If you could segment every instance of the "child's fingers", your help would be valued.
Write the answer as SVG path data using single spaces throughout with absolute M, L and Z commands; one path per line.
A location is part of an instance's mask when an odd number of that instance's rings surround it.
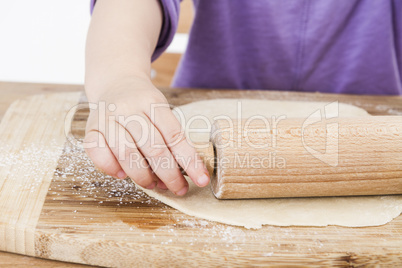
M 110 145 L 110 149 L 114 156 L 116 158 L 123 169 L 130 178 L 139 185 L 145 188 L 149 189 L 153 189 L 157 184 L 158 179 L 152 171 L 149 166 L 148 162 L 144 158 L 141 152 L 137 148 L 135 143 L 131 136 L 124 127 L 114 121 L 110 124 L 115 124 L 116 133 L 115 137 L 111 135 L 107 138 L 108 144 Z M 113 138 L 113 141 L 109 140 Z
M 188 143 L 185 137 L 185 133 L 183 132 L 179 122 L 169 108 L 161 108 L 155 109 L 155 122 L 154 122 L 161 133 L 167 145 L 177 161 L 194 183 L 201 187 L 208 185 L 209 181 L 209 175 L 205 166 L 198 156 L 195 149 Z
M 142 155 L 144 155 L 153 171 L 157 176 L 167 187 L 171 191 L 177 195 L 184 195 L 188 189 L 188 184 L 184 177 L 181 173 L 172 154 L 166 145 L 164 140 L 157 128 L 152 124 L 148 118 L 144 115 L 141 120 L 134 120 L 127 122 L 124 126 L 131 135 Z
M 93 162 L 96 167 L 101 170 L 105 173 L 116 178 L 123 179 L 127 176 L 109 148 L 106 143 L 103 134 L 95 130 L 92 130 L 87 133 L 84 140 L 84 144 L 85 150 L 87 154 Z

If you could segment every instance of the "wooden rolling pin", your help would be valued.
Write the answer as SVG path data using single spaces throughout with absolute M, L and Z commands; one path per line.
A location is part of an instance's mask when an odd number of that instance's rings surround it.
M 196 149 L 211 173 L 213 194 L 219 199 L 233 199 L 299 197 L 334 196 L 371 195 L 402 194 L 402 117 L 392 116 L 376 116 L 372 117 L 334 118 L 326 122 L 311 123 L 302 118 L 284 119 L 277 123 L 255 120 L 251 122 L 241 121 L 231 123 L 225 120 L 219 120 L 214 123 L 211 134 L 211 143 Z

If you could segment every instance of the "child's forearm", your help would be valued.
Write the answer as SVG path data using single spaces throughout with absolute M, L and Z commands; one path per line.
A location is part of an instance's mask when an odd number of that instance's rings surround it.
M 162 23 L 162 13 L 160 4 L 158 0 L 98 0 L 93 13 L 92 19 L 88 33 L 86 51 L 86 66 L 85 85 L 87 96 L 90 101 L 94 101 L 114 84 L 119 82 L 119 80 L 134 77 L 149 79 L 151 67 L 151 58 L 157 43 Z
M 189 185 L 178 167 L 179 164 L 197 185 L 201 187 L 208 185 L 209 181 L 208 171 L 202 163 L 195 150 L 186 139 L 180 123 L 170 109 L 165 97 L 150 81 L 151 59 L 158 41 L 162 24 L 162 11 L 158 0 L 98 0 L 94 12 L 88 35 L 86 58 L 86 80 L 85 85 L 87 96 L 90 102 L 104 101 L 110 104 L 115 104 L 115 109 L 106 109 L 106 114 L 101 114 L 92 109 L 87 120 L 86 133 L 84 141 L 86 151 L 96 167 L 102 170 L 107 174 L 122 179 L 128 176 L 139 185 L 152 190 L 156 186 L 162 189 L 168 189 L 177 195 L 183 195 L 189 190 Z M 156 163 L 166 163 L 167 159 L 172 165 L 165 167 Z M 151 110 L 152 104 L 161 104 L 159 108 Z M 133 164 L 132 159 L 137 159 Z

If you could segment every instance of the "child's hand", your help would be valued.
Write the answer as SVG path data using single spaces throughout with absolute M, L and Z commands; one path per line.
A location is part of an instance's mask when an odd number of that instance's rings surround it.
M 193 181 L 199 186 L 206 186 L 209 182 L 208 172 L 201 160 L 197 157 L 195 149 L 188 144 L 183 133 L 179 122 L 170 110 L 166 99 L 160 91 L 154 87 L 148 79 L 138 78 L 131 78 L 118 81 L 113 85 L 108 87 L 94 96 L 88 96 L 90 102 L 98 104 L 98 110 L 91 110 L 86 127 L 85 145 L 87 153 L 97 167 L 109 175 L 122 179 L 128 175 L 131 179 L 144 188 L 153 189 L 156 185 L 162 189 L 168 189 L 177 195 L 184 195 L 188 190 L 188 184 L 181 173 L 177 163 L 182 167 Z M 163 107 L 154 108 L 151 112 L 151 104 L 162 104 Z M 105 112 L 100 111 L 103 104 Z
M 85 88 L 89 102 L 98 104 L 99 108 L 105 107 L 104 112 L 99 109 L 91 111 L 87 124 L 85 142 L 86 151 L 97 167 L 114 177 L 123 178 L 127 175 L 142 187 L 152 189 L 156 185 L 160 188 L 167 188 L 178 195 L 184 195 L 188 189 L 188 184 L 179 170 L 177 163 L 182 167 L 193 181 L 199 186 L 204 186 L 208 184 L 209 180 L 207 169 L 198 158 L 194 149 L 189 145 L 181 134 L 181 126 L 168 106 L 153 109 L 155 114 L 151 114 L 151 104 L 167 104 L 165 97 L 150 83 L 151 63 L 151 58 L 157 46 L 163 21 L 163 12 L 159 0 L 147 1 L 103 1 L 97 0 L 87 37 Z

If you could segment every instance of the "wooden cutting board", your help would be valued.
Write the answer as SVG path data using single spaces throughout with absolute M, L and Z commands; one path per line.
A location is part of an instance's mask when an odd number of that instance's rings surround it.
M 116 181 L 96 171 L 82 150 L 68 142 L 63 128 L 66 124 L 68 137 L 82 138 L 88 109 L 69 110 L 79 102 L 86 102 L 81 93 L 56 93 L 35 96 L 19 100 L 10 106 L 0 125 L 0 250 L 51 259 L 94 265 L 123 267 L 140 266 L 214 266 L 279 265 L 340 266 L 383 264 L 397 266 L 402 264 L 402 216 L 383 226 L 359 228 L 350 228 L 334 226 L 322 227 L 284 227 L 266 226 L 258 230 L 251 230 L 207 221 L 186 215 L 146 196 L 128 181 Z M 164 93 L 173 105 L 179 105 L 202 99 L 227 98 L 247 98 L 285 100 L 324 101 L 338 101 L 348 103 L 364 108 L 374 115 L 402 115 L 402 97 L 379 97 L 264 91 L 194 90 L 164 89 Z M 68 110 L 72 116 L 65 120 Z

